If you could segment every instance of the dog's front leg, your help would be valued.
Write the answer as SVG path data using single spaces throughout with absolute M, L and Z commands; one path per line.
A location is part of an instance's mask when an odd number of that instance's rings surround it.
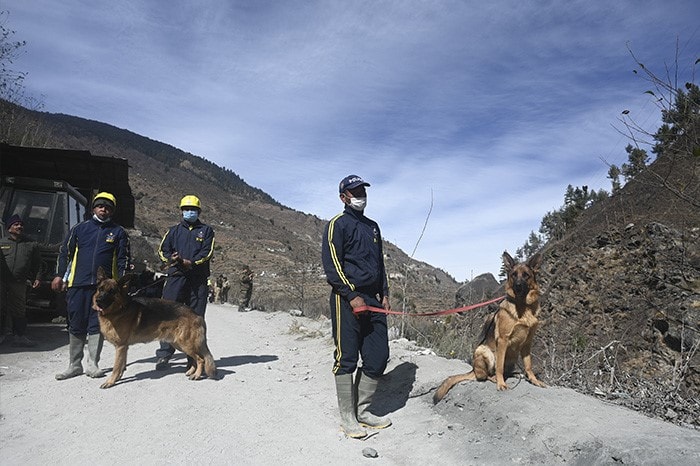
M 509 389 L 505 382 L 504 375 L 505 363 L 507 347 L 508 343 L 507 338 L 497 338 L 496 365 L 496 381 L 498 391 Z
M 99 388 L 105 389 L 114 386 L 117 381 L 120 380 L 126 368 L 126 362 L 128 347 L 128 345 L 121 346 L 116 346 L 115 351 L 115 360 L 110 378 L 104 383 Z
M 533 289 L 528 292 L 528 293 L 526 297 L 526 303 L 528 306 L 532 306 L 534 304 L 538 301 L 540 296 L 539 289 Z M 537 315 L 537 310 L 539 309 L 539 305 L 537 305 L 537 309 L 533 310 L 533 314 Z
M 539 387 L 545 388 L 547 386 L 539 380 L 538 380 L 532 369 L 532 360 L 530 350 L 530 345 L 526 345 L 523 349 L 521 353 L 522 358 L 526 375 L 529 382 Z
M 202 374 L 204 366 L 204 361 L 199 353 L 194 353 L 193 361 L 193 365 L 186 374 L 190 380 L 198 380 L 202 378 Z

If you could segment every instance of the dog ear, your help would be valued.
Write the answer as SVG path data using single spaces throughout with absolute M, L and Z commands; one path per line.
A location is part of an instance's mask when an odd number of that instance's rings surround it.
M 106 275 L 104 269 L 101 267 L 103 266 L 99 266 L 97 270 L 97 274 L 96 275 L 98 283 L 102 281 L 106 278 Z
M 505 268 L 507 272 L 510 272 L 515 265 L 515 261 L 507 251 L 504 251 L 503 255 L 502 257 Z
M 527 262 L 528 267 L 530 267 L 535 273 L 539 272 L 541 264 L 542 264 L 542 254 L 538 252 L 530 258 Z

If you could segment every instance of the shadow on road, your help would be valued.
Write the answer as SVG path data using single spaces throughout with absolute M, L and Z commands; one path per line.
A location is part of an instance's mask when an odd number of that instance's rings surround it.
M 12 336 L 8 336 L 4 342 L 0 345 L 0 354 L 8 354 L 30 352 L 36 352 L 51 351 L 67 345 L 69 340 L 66 324 L 51 323 L 50 319 L 56 316 L 46 314 L 39 317 L 31 317 L 26 332 L 26 336 L 37 344 L 37 346 L 28 348 L 24 347 L 12 347 Z
M 155 380 L 172 374 L 179 373 L 184 374 L 186 370 L 187 358 L 185 354 L 177 351 L 170 360 L 170 365 L 166 369 L 160 370 L 155 370 L 156 357 L 143 358 L 133 361 L 127 363 L 127 368 L 132 365 L 138 363 L 153 363 L 153 369 L 138 373 L 130 376 L 125 372 L 124 376 L 116 385 L 138 380 L 151 379 Z M 278 357 L 274 355 L 236 355 L 238 356 L 223 357 L 215 361 L 217 368 L 217 380 L 221 379 L 228 375 L 235 373 L 235 371 L 223 368 L 239 366 L 246 364 L 253 364 L 264 363 L 278 360 Z M 111 372 L 112 368 L 105 368 L 105 372 Z
M 249 364 L 254 364 L 265 363 L 275 361 L 279 359 L 277 355 L 236 355 L 238 356 L 221 357 L 217 362 L 217 367 L 232 367 L 244 365 Z
M 405 406 L 410 394 L 416 379 L 416 375 L 417 365 L 409 362 L 404 362 L 383 376 L 379 383 L 375 397 L 372 404 L 372 412 L 377 415 L 382 416 L 398 410 Z

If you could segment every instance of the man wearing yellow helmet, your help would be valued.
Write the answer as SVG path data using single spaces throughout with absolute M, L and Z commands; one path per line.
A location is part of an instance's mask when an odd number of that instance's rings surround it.
M 193 195 L 185 195 L 180 202 L 182 221 L 168 229 L 162 240 L 159 249 L 159 255 L 161 259 L 168 267 L 168 277 L 164 285 L 162 298 L 183 303 L 189 306 L 199 315 L 204 317 L 207 302 L 208 288 L 207 284 L 210 273 L 210 261 L 213 255 L 214 247 L 214 232 L 212 228 L 199 220 L 201 205 L 199 198 Z M 156 369 L 161 370 L 166 369 L 175 350 L 168 342 L 161 342 L 160 347 L 156 352 L 157 361 Z M 190 362 L 188 357 L 188 366 Z
M 92 310 L 92 297 L 96 288 L 98 268 L 102 268 L 107 276 L 117 278 L 122 277 L 128 269 L 130 260 L 129 238 L 125 230 L 111 220 L 116 207 L 116 199 L 110 192 L 100 192 L 94 197 L 92 206 L 93 216 L 72 228 L 60 249 L 55 277 L 52 282 L 52 290 L 59 292 L 67 289 L 66 297 L 67 301 L 69 340 L 69 366 L 66 371 L 55 376 L 58 381 L 77 376 L 83 373 L 82 359 L 86 340 L 88 348 L 88 361 L 85 373 L 90 377 L 101 377 L 105 375 L 98 365 L 103 344 L 97 313 Z

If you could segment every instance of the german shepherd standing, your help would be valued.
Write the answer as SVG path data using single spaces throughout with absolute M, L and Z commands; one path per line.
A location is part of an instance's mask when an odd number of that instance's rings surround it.
M 473 370 L 469 373 L 451 376 L 442 382 L 433 398 L 434 403 L 439 402 L 455 384 L 468 380 L 490 380 L 496 383 L 498 390 L 507 390 L 504 374 L 511 374 L 519 355 L 522 356 L 526 376 L 529 382 L 540 387 L 547 386 L 537 378 L 532 370 L 531 349 L 534 336 L 539 323 L 537 316 L 539 311 L 539 289 L 536 279 L 542 260 L 541 254 L 537 253 L 525 263 L 516 263 L 508 253 L 504 252 L 503 257 L 507 278 L 505 287 L 506 297 L 501 303 L 498 311 L 487 318 L 482 331 L 483 339 L 474 352 L 473 361 Z
M 136 343 L 145 343 L 153 341 L 167 341 L 194 360 L 194 364 L 187 368 L 186 375 L 192 380 L 201 379 L 203 370 L 209 378 L 216 378 L 216 367 L 206 341 L 206 327 L 204 318 L 194 313 L 191 308 L 181 303 L 155 298 L 133 298 L 128 295 L 129 283 L 133 275 L 126 275 L 117 281 L 106 277 L 103 270 L 98 268 L 98 286 L 93 298 L 93 308 L 98 314 L 101 332 L 106 340 L 113 344 L 116 350 L 114 365 L 111 376 L 100 388 L 110 388 L 121 378 L 126 368 L 126 358 L 129 345 Z

